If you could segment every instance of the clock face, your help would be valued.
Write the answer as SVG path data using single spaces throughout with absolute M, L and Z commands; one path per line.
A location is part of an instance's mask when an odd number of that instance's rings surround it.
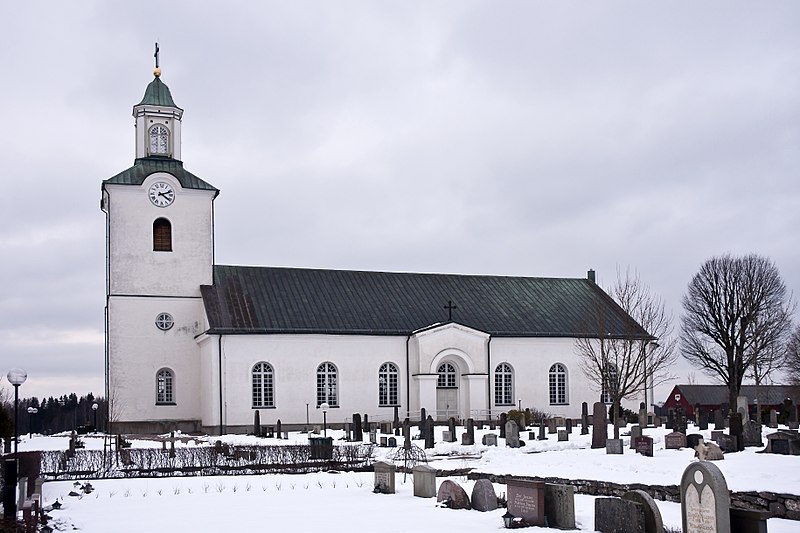
M 157 182 L 150 186 L 148 195 L 150 200 L 155 206 L 162 207 L 166 207 L 172 204 L 175 198 L 175 192 L 170 184 L 163 182 Z

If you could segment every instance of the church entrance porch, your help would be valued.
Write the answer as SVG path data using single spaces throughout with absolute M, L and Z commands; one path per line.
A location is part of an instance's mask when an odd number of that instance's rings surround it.
M 456 365 L 451 362 L 444 362 L 438 366 L 437 371 L 438 377 L 437 381 L 436 402 L 436 419 L 440 421 L 445 421 L 452 417 L 459 418 L 458 403 L 459 394 L 458 383 L 459 379 Z

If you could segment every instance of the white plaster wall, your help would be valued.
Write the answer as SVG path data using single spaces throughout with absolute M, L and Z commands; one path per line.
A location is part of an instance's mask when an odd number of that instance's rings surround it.
M 475 373 L 487 373 L 486 356 L 486 346 L 489 336 L 484 333 L 456 324 L 449 324 L 444 326 L 419 333 L 413 336 L 411 341 L 415 346 L 414 352 L 416 357 L 413 363 L 412 373 L 436 373 L 438 365 L 446 358 L 445 351 L 455 349 L 463 354 L 453 354 L 454 359 L 462 359 L 466 366 L 460 365 L 460 374 Z
M 200 419 L 200 369 L 199 360 L 200 349 L 194 337 L 201 332 L 200 318 L 202 311 L 202 300 L 198 298 L 110 297 L 109 305 L 109 383 L 119 410 L 114 417 L 120 421 L 135 421 Z M 174 372 L 174 406 L 156 405 L 156 372 L 165 366 Z M 162 331 L 155 326 L 155 319 L 160 312 L 170 313 L 176 322 L 170 330 Z
M 174 177 L 165 173 L 155 173 L 147 178 L 142 186 L 120 185 L 106 185 L 108 195 L 110 282 L 110 293 L 117 294 L 187 296 L 199 296 L 200 284 L 210 284 L 212 280 L 213 242 L 212 213 L 213 191 L 183 189 Z M 172 226 L 173 252 L 153 252 L 152 231 L 153 221 L 162 217 L 168 219 Z M 150 186 L 154 181 L 166 181 L 176 189 L 176 198 L 172 205 L 165 208 L 156 207 L 150 201 L 147 193 Z
M 274 368 L 275 409 L 261 409 L 260 418 L 263 424 L 273 424 L 279 419 L 285 423 L 306 423 L 306 403 L 308 403 L 310 424 L 322 424 L 322 412 L 316 408 L 316 369 L 323 362 L 332 362 L 338 370 L 339 407 L 329 409 L 328 422 L 342 423 L 354 413 L 366 413 L 379 419 L 392 420 L 393 407 L 378 407 L 378 370 L 383 363 L 392 362 L 397 365 L 399 372 L 399 387 L 400 412 L 404 413 L 407 408 L 406 387 L 406 337 L 347 336 L 325 335 L 229 335 L 222 338 L 223 379 L 226 391 L 224 407 L 225 425 L 252 425 L 254 415 L 251 402 L 251 373 L 253 365 L 261 360 L 269 363 Z
M 510 406 L 494 406 L 494 370 L 501 362 L 508 362 L 514 369 L 514 400 L 522 399 L 522 407 L 533 407 L 551 414 L 578 418 L 581 414 L 581 403 L 588 402 L 590 414 L 593 404 L 600 399 L 600 389 L 585 377 L 579 366 L 577 353 L 575 349 L 575 339 L 567 338 L 494 338 L 491 343 L 491 362 L 492 404 L 494 413 L 514 408 Z M 558 361 L 567 367 L 568 387 L 568 405 L 550 405 L 549 400 L 549 368 Z M 638 402 L 634 400 L 622 403 L 624 407 L 638 412 Z

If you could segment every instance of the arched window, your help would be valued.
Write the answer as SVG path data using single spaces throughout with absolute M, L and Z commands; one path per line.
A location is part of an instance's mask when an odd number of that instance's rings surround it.
M 174 396 L 174 375 L 171 369 L 164 368 L 157 372 L 156 381 L 156 404 L 165 404 L 170 405 L 175 403 Z
M 601 396 L 601 402 L 608 404 L 612 403 L 611 391 L 617 390 L 618 386 L 618 373 L 615 365 L 609 363 L 607 367 L 602 385 Z
M 335 366 L 329 362 L 325 362 L 318 366 L 317 371 L 317 407 L 326 402 L 330 406 L 338 406 L 338 398 L 337 371 Z
M 166 218 L 157 218 L 153 224 L 153 251 L 161 251 L 172 252 L 172 244 L 171 223 Z
M 495 392 L 495 405 L 514 405 L 513 384 L 513 369 L 511 365 L 507 363 L 501 363 L 496 367 L 494 388 Z
M 392 406 L 399 405 L 398 398 L 398 375 L 399 377 L 398 367 L 392 363 L 384 363 L 379 369 L 379 406 Z
M 439 365 L 437 371 L 438 375 L 437 388 L 457 388 L 457 372 L 455 367 L 450 361 Z
M 265 362 L 260 362 L 255 364 L 252 370 L 252 408 L 269 408 L 274 407 L 273 367 Z
M 153 155 L 169 155 L 169 131 L 164 125 L 157 124 L 149 129 L 149 153 Z
M 554 363 L 549 370 L 549 399 L 551 405 L 564 405 L 568 403 L 567 392 L 567 374 L 566 367 L 560 363 Z

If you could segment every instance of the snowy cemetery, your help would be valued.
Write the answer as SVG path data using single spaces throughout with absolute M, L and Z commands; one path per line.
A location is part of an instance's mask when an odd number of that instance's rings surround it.
M 424 413 L 417 422 L 373 421 L 355 414 L 338 428 L 318 427 L 287 433 L 278 425 L 253 427 L 255 435 L 196 436 L 172 433 L 148 438 L 134 436 L 114 437 L 100 433 L 20 436 L 19 449 L 20 482 L 10 501 L 31 531 L 137 532 L 181 529 L 203 531 L 256 529 L 347 532 L 357 527 L 389 532 L 455 530 L 466 532 L 528 527 L 610 532 L 787 532 L 800 530 L 800 440 L 795 419 L 779 426 L 774 418 L 763 426 L 734 414 L 729 418 L 701 416 L 690 422 L 679 412 L 666 420 L 640 415 L 641 424 L 607 423 L 606 405 L 598 403 L 590 416 L 586 405 L 581 420 L 550 418 L 534 423 L 523 412 L 513 411 L 494 420 L 438 423 Z M 9 508 L 7 485 L 3 504 Z

